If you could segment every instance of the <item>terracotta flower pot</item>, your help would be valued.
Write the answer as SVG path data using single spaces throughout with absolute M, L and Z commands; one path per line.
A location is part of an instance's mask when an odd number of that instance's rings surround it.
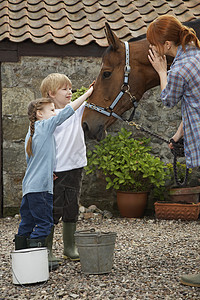
M 173 220 L 171 219 L 178 220 L 178 219 L 185 220 L 197 220 L 199 215 L 200 209 L 200 203 L 194 204 L 188 204 L 160 202 L 156 202 L 154 203 L 155 207 L 155 212 L 156 218 L 160 219 Z
M 174 203 L 198 203 L 199 201 L 200 186 L 195 186 L 197 187 L 178 188 L 170 189 L 169 192 L 170 196 L 170 200 Z
M 120 214 L 122 217 L 133 218 L 137 218 L 142 217 L 144 216 L 144 212 L 146 207 L 147 201 L 148 192 L 140 192 L 136 193 L 132 192 L 125 192 L 117 191 L 117 202 Z

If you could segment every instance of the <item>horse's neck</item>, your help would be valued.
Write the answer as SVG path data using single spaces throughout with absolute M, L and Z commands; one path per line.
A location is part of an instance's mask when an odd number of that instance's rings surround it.
M 139 41 L 131 43 L 130 44 L 130 57 L 131 55 L 130 61 L 133 69 L 132 78 L 130 78 L 132 88 L 134 91 L 135 95 L 138 100 L 141 98 L 146 91 L 160 84 L 159 77 L 157 73 L 152 66 L 148 59 L 148 55 L 149 45 L 148 41 L 146 39 Z
M 144 77 L 144 83 L 145 87 L 144 92 L 152 88 L 160 85 L 160 79 L 158 74 L 152 66 L 150 62 L 148 62 L 148 64 L 144 66 L 145 70 Z M 170 56 L 167 56 L 167 60 L 168 68 L 169 69 L 171 64 L 172 64 L 174 58 Z
M 148 68 L 146 68 L 145 78 L 146 76 L 145 80 L 146 78 L 145 87 L 145 91 L 146 91 L 150 89 L 159 85 L 160 85 L 160 80 L 158 74 L 153 68 L 150 64 Z

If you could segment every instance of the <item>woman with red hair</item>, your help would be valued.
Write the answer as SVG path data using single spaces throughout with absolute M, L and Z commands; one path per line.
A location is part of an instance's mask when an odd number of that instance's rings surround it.
M 177 19 L 171 15 L 162 15 L 153 21 L 149 26 L 147 30 L 147 38 L 150 44 L 150 46 L 148 58 L 152 65 L 159 75 L 161 88 L 161 100 L 165 106 L 173 107 L 181 100 L 181 105 L 182 121 L 177 131 L 172 138 L 173 138 L 176 143 L 181 137 L 184 137 L 184 149 L 187 168 L 200 167 L 200 42 L 197 37 L 195 31 L 191 28 L 185 26 Z M 183 284 L 200 287 L 200 273 L 195 275 L 185 275 L 181 277 L 181 281 Z M 174 59 L 169 71 L 167 73 L 167 64 L 166 55 L 174 57 Z M 168 144 L 171 149 L 173 144 Z

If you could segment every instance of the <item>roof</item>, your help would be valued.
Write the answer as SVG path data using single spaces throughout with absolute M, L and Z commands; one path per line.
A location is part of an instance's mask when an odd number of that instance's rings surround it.
M 121 40 L 125 40 L 145 34 L 148 24 L 158 16 L 168 13 L 174 15 L 182 22 L 184 22 L 200 18 L 200 0 L 194 0 L 185 1 L 179 0 L 168 1 L 162 0 L 81 0 L 21 0 L 2 0 L 0 4 L 0 41 L 7 39 L 12 42 L 19 43 L 29 39 L 34 43 L 41 44 L 51 41 L 58 45 L 66 45 L 70 43 L 75 43 L 76 45 L 83 46 L 93 42 L 102 47 L 107 46 L 107 41 L 104 30 L 105 26 L 105 22 L 108 22 L 113 30 Z

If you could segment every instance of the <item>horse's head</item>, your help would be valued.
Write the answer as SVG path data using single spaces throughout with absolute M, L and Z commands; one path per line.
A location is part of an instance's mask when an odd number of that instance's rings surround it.
M 113 33 L 108 24 L 106 24 L 106 34 L 109 45 L 104 54 L 102 60 L 102 67 L 94 86 L 94 90 L 88 101 L 88 102 L 107 109 L 108 113 L 110 110 L 110 106 L 123 88 L 124 78 L 124 70 L 126 61 L 125 58 L 125 44 L 119 40 L 119 38 Z M 130 100 L 133 95 L 138 102 L 145 91 L 154 86 L 159 84 L 158 76 L 149 62 L 147 57 L 149 45 L 146 39 L 137 41 L 131 42 L 129 44 L 130 68 L 131 66 L 128 82 L 130 88 L 129 93 L 125 92 L 113 110 L 116 114 L 121 115 L 126 111 L 132 107 L 132 103 Z M 100 141 L 105 135 L 105 129 L 109 126 L 116 120 L 113 116 L 109 117 L 105 115 L 86 107 L 84 111 L 82 123 L 84 130 L 90 138 L 94 138 Z M 124 89 L 127 90 L 127 85 Z

